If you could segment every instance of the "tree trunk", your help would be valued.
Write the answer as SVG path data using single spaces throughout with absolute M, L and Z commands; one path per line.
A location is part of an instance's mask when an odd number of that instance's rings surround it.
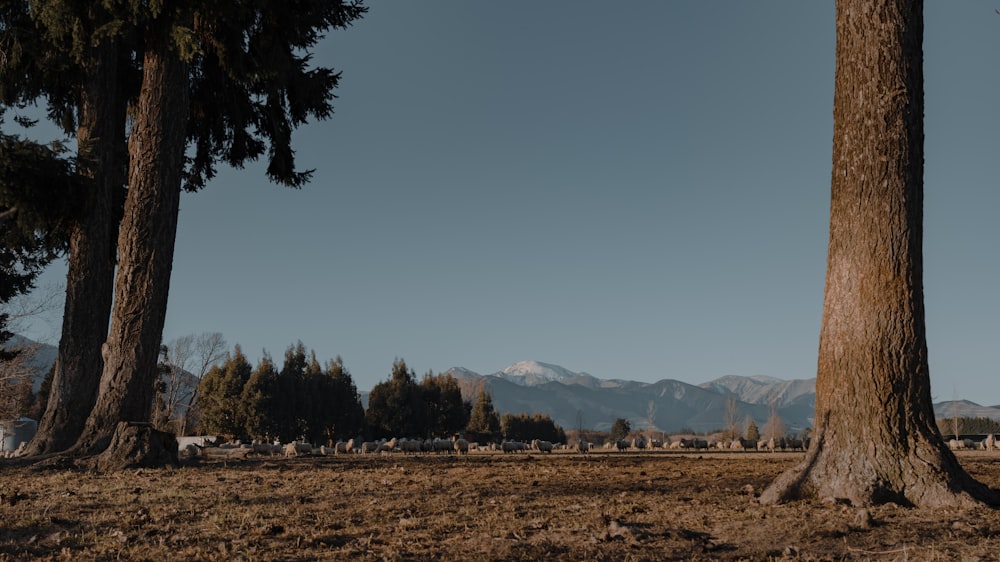
M 111 443 L 103 453 L 94 457 L 90 463 L 91 467 L 102 472 L 138 468 L 153 468 L 167 466 L 179 466 L 178 442 L 173 434 L 155 429 L 150 424 L 138 423 L 120 422 L 113 433 Z
M 923 131 L 922 0 L 838 0 L 833 163 L 829 251 L 817 376 L 817 402 L 812 443 L 804 461 L 769 485 L 760 498 L 763 503 L 776 503 L 807 496 L 846 501 L 856 505 L 890 502 L 919 507 L 968 506 L 981 502 L 998 504 L 998 495 L 967 475 L 945 444 L 935 423 L 930 391 L 922 286 Z
M 51 389 L 46 409 L 40 421 L 38 431 L 27 451 L 31 456 L 66 450 L 76 442 L 95 402 L 103 364 L 101 347 L 106 337 L 112 299 L 115 262 L 115 241 L 118 219 L 115 206 L 124 182 L 126 108 L 120 91 L 117 68 L 119 63 L 117 41 L 106 40 L 93 48 L 88 63 L 91 73 L 82 93 L 78 132 L 78 173 L 93 181 L 85 195 L 85 203 L 71 227 L 66 292 L 61 336 Z
M 129 142 L 129 188 L 118 239 L 119 265 L 116 279 L 110 332 L 104 348 L 105 363 L 96 403 L 75 451 L 91 455 L 107 448 L 118 422 L 149 421 L 158 371 L 157 362 L 166 311 L 174 247 L 183 167 L 188 103 L 187 65 L 171 47 L 169 32 L 147 33 L 142 83 Z

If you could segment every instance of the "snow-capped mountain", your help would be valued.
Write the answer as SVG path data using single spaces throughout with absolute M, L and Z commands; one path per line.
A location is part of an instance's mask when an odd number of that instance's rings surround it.
M 554 382 L 565 382 L 580 377 L 591 377 L 585 373 L 576 373 L 559 366 L 536 361 L 529 360 L 514 363 L 494 375 L 519 385 L 532 386 Z

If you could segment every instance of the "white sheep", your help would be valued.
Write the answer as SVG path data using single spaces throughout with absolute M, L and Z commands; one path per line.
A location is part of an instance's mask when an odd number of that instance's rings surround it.
M 992 433 L 987 435 L 983 443 L 984 447 L 987 451 L 993 451 L 996 445 L 996 439 Z
M 422 440 L 420 440 L 401 438 L 398 443 L 398 448 L 404 453 L 420 453 L 422 449 Z
M 375 453 L 391 453 L 396 449 L 398 441 L 394 436 L 391 440 L 385 441 L 380 442 L 376 449 Z
M 531 443 L 531 448 L 540 452 L 546 452 L 550 454 L 552 453 L 554 447 L 551 442 L 542 440 L 534 439 Z
M 454 441 L 453 447 L 455 451 L 459 454 L 468 454 L 470 446 L 469 442 L 463 438 L 459 438 Z
M 504 440 L 501 444 L 501 450 L 505 453 L 515 453 L 518 451 L 527 451 L 527 446 L 525 443 L 517 441 L 510 441 Z

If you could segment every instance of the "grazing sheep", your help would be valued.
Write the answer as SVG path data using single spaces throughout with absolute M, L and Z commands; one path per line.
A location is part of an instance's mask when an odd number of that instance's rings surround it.
M 542 440 L 534 439 L 531 443 L 531 448 L 540 452 L 546 452 L 551 454 L 553 450 L 554 446 L 551 442 Z
M 387 441 L 380 442 L 376 448 L 376 453 L 390 453 L 394 451 L 397 446 L 398 441 L 395 437 Z
M 528 447 L 525 443 L 517 441 L 510 441 L 504 440 L 501 444 L 501 450 L 505 453 L 515 453 L 519 451 L 527 451 Z
M 463 438 L 459 438 L 454 441 L 453 447 L 457 454 L 468 454 L 470 446 L 469 442 Z
M 704 439 L 693 438 L 689 439 L 683 438 L 679 440 L 679 447 L 687 449 L 689 448 L 694 449 L 708 449 L 709 447 L 708 441 Z
M 585 454 L 589 453 L 591 445 L 588 441 L 581 441 L 583 440 L 577 442 L 576 448 L 581 454 Z
M 422 440 L 419 440 L 403 438 L 399 440 L 398 445 L 399 449 L 404 453 L 420 453 L 422 449 Z

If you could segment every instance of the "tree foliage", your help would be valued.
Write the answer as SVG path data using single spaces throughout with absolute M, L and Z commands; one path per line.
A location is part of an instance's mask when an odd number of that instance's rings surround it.
M 277 408 L 275 397 L 279 391 L 278 386 L 278 371 L 271 357 L 265 353 L 241 392 L 240 409 L 246 435 L 259 441 L 268 442 L 276 438 L 278 434 L 278 428 L 274 419 Z
M 203 433 L 225 435 L 231 438 L 239 438 L 243 436 L 246 422 L 241 406 L 244 387 L 251 377 L 253 369 L 238 344 L 233 353 L 228 355 L 222 365 L 212 367 L 201 380 L 198 386 L 197 401 L 201 415 L 199 422 L 200 429 Z
M 609 433 L 609 437 L 612 441 L 625 438 L 631 431 L 631 426 L 628 420 L 623 418 L 617 418 L 612 425 Z
M 555 443 L 566 443 L 566 432 L 552 420 L 548 414 L 537 413 L 533 414 L 517 414 L 505 413 L 501 418 L 500 425 L 503 439 L 508 440 L 529 441 L 535 439 L 543 440 Z
M 332 442 L 337 439 L 345 439 L 358 434 L 364 427 L 364 413 L 354 381 L 339 356 L 322 369 L 313 351 L 308 353 L 301 342 L 287 349 L 283 366 L 279 371 L 269 356 L 265 355 L 243 388 L 241 398 L 245 436 L 262 441 L 278 440 L 284 442 L 301 439 L 314 443 Z
M 34 288 L 35 280 L 44 269 L 66 246 L 65 217 L 70 214 L 73 203 L 74 182 L 70 172 L 73 165 L 60 146 L 45 145 L 0 132 L 0 346 L 12 337 L 7 327 L 10 317 L 5 306 L 11 299 L 29 292 Z M 0 360 L 13 358 L 9 350 L 0 349 Z M 0 124 L 2 124 L 2 109 L 0 109 Z
M 745 431 L 745 435 L 746 439 L 755 441 L 759 441 L 761 436 L 758 426 L 753 418 L 748 418 L 746 425 Z
M 494 441 L 499 439 L 501 435 L 501 429 L 500 418 L 494 407 L 491 394 L 483 388 L 478 394 L 475 403 L 473 404 L 468 423 L 466 427 L 468 433 L 476 435 L 478 440 L 490 441 Z
M 444 437 L 463 431 L 468 424 L 470 415 L 471 405 L 463 400 L 461 390 L 457 381 L 451 374 L 442 374 L 434 375 L 428 371 L 421 382 L 421 392 L 427 415 L 426 420 L 426 434 L 431 436 Z
M 404 360 L 398 359 L 393 362 L 392 372 L 388 380 L 375 384 L 369 395 L 369 404 L 366 416 L 368 427 L 374 437 L 410 436 L 426 437 L 428 428 L 428 408 L 423 399 L 423 393 L 412 370 L 408 369 Z

